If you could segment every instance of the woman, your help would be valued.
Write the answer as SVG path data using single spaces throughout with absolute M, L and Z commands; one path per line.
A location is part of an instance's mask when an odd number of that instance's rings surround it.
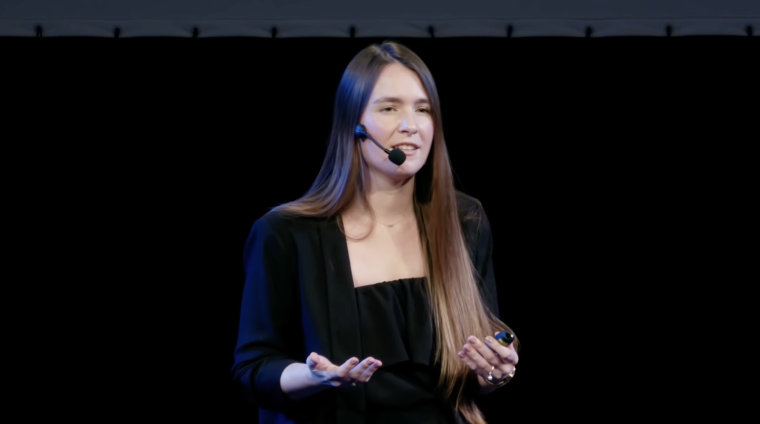
M 260 409 L 260 423 L 464 423 L 486 423 L 473 399 L 502 387 L 515 372 L 517 340 L 506 348 L 487 336 L 509 328 L 499 320 L 491 258 L 491 235 L 488 221 L 478 201 L 455 190 L 441 127 L 441 114 L 437 91 L 429 70 L 417 55 L 395 42 L 366 48 L 350 62 L 337 89 L 331 137 L 326 158 L 314 184 L 302 198 L 274 209 L 254 223 L 245 248 L 246 278 L 233 375 Z M 384 149 L 401 149 L 403 164 L 393 163 Z

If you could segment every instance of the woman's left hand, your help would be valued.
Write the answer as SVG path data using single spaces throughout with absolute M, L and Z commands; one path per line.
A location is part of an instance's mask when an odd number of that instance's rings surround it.
M 458 355 L 474 373 L 487 380 L 490 371 L 494 381 L 500 381 L 514 371 L 515 367 L 519 360 L 518 355 L 512 344 L 505 346 L 502 345 L 492 337 L 486 337 L 485 342 L 471 335 Z

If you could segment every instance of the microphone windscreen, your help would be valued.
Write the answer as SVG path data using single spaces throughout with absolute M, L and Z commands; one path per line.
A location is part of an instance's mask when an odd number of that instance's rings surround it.
M 398 166 L 401 166 L 404 162 L 406 158 L 406 155 L 400 149 L 396 148 L 395 148 L 390 152 L 389 156 L 389 160 Z

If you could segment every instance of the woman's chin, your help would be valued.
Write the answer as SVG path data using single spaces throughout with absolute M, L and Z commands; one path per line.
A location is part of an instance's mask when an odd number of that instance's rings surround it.
M 395 182 L 400 182 L 402 183 L 416 175 L 422 167 L 414 158 L 408 158 L 401 165 L 397 165 L 387 160 L 374 166 L 370 165 L 370 169 L 375 169 L 370 174 L 375 174 L 383 179 L 393 180 Z
M 414 177 L 419 170 L 417 167 L 410 167 L 404 166 L 407 164 L 403 164 L 400 166 L 395 166 L 394 172 L 389 175 L 389 177 L 402 182 L 410 178 Z

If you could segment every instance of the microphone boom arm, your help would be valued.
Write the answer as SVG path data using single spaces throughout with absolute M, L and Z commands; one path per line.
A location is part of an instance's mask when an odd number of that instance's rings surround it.
M 355 127 L 355 136 L 361 138 L 365 138 L 370 139 L 373 143 L 387 154 L 389 155 L 389 160 L 393 163 L 399 166 L 405 162 L 406 156 L 400 149 L 396 148 L 390 150 L 385 148 L 378 142 L 368 134 L 364 126 L 360 124 Z

